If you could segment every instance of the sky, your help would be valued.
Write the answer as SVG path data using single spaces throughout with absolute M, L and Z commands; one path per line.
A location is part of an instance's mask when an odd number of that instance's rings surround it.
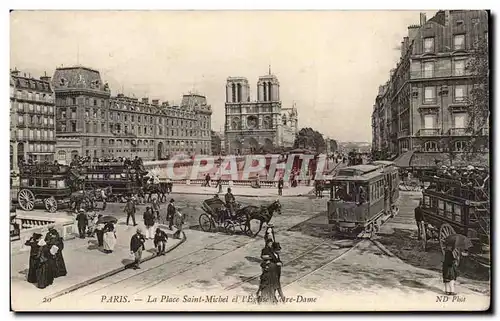
M 419 11 L 186 11 L 13 11 L 10 15 L 10 67 L 37 78 L 45 73 L 52 76 L 56 67 L 80 65 L 99 70 L 104 81 L 109 83 L 112 94 L 122 93 L 139 98 L 145 97 L 179 103 L 183 94 L 193 91 L 206 95 L 208 102 L 212 107 L 212 130 L 220 131 L 224 125 L 225 84 L 228 76 L 243 76 L 249 79 L 252 100 L 256 99 L 257 78 L 271 71 L 280 80 L 280 95 L 283 107 L 291 107 L 295 101 L 299 116 L 299 127 L 312 127 L 328 137 L 343 141 L 371 141 L 371 114 L 379 85 L 388 81 L 390 69 L 395 67 L 400 57 L 399 47 L 409 25 L 419 24 Z M 426 11 L 428 20 L 436 11 Z

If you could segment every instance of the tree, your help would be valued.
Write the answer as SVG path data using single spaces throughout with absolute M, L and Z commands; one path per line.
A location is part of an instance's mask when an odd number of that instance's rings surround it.
M 316 131 L 311 128 L 302 128 L 296 135 L 294 144 L 294 148 L 309 148 L 314 150 L 319 153 L 324 152 L 326 147 L 325 141 L 322 134 Z
M 468 97 L 469 111 L 468 113 L 469 119 L 467 126 L 467 131 L 473 135 L 469 145 L 469 151 L 475 152 L 485 144 L 489 143 L 489 133 L 484 133 L 483 128 L 489 128 L 490 109 L 489 92 L 490 83 L 489 80 L 489 58 L 488 39 L 484 37 L 475 42 L 475 48 L 471 53 L 470 58 L 465 69 L 471 74 L 473 81 L 473 87 Z

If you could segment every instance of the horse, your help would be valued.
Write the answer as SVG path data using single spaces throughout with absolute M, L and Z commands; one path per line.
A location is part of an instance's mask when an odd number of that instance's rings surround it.
M 148 204 L 151 200 L 151 198 L 152 194 L 156 194 L 160 202 L 162 202 L 166 201 L 166 188 L 163 187 L 161 183 L 159 184 L 147 184 L 144 189 L 144 194 L 148 194 L 148 198 L 147 200 Z
M 278 199 L 268 206 L 258 206 L 250 205 L 243 208 L 237 211 L 237 215 L 246 215 L 246 230 L 250 232 L 250 221 L 254 219 L 259 220 L 260 224 L 259 229 L 252 237 L 256 237 L 262 229 L 264 223 L 268 224 L 272 218 L 274 214 L 274 212 L 278 212 L 278 214 L 281 214 L 281 204 Z

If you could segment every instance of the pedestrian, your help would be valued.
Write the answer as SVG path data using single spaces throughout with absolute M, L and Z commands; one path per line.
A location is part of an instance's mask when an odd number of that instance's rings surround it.
M 64 248 L 64 243 L 62 238 L 58 232 L 55 228 L 51 227 L 48 232 L 45 238 L 45 242 L 50 246 L 54 246 L 58 248 L 54 255 L 55 265 L 54 278 L 65 276 L 67 275 L 67 271 L 62 251 Z
M 32 237 L 24 243 L 26 246 L 30 246 L 30 250 L 29 267 L 27 275 L 27 281 L 30 283 L 37 283 L 37 269 L 39 265 L 39 257 L 40 247 L 38 244 L 42 236 L 42 234 L 37 233 L 33 233 Z
M 279 181 L 278 182 L 278 195 L 281 196 L 282 196 L 282 193 L 284 185 L 283 177 L 280 177 Z
M 205 187 L 210 187 L 210 184 L 211 178 L 209 173 L 208 172 L 205 176 Z
M 102 216 L 102 214 L 99 214 L 98 217 L 98 221 L 96 227 L 96 235 L 98 242 L 98 247 L 102 247 L 103 245 L 104 228 L 104 224 L 103 222 L 99 222 L 99 220 Z
M 106 254 L 109 254 L 113 252 L 117 241 L 117 237 L 115 232 L 115 228 L 113 224 L 114 223 L 109 222 L 104 226 L 103 245 L 103 249 Z
M 38 259 L 37 278 L 37 287 L 41 289 L 45 288 L 53 283 L 54 278 L 55 264 L 53 255 L 50 251 L 50 247 L 43 239 L 39 239 L 38 245 L 40 248 Z
M 417 226 L 417 232 L 418 240 L 421 240 L 422 234 L 425 233 L 425 230 L 423 224 L 424 217 L 423 219 L 423 214 L 421 206 L 422 205 L 422 201 L 420 199 L 418 206 L 416 207 L 414 211 L 415 219 Z
M 137 226 L 135 218 L 136 208 L 135 202 L 133 201 L 132 197 L 127 198 L 127 202 L 125 208 L 125 212 L 127 215 L 126 224 L 128 227 L 129 223 L 129 219 L 132 218 L 133 226 Z
M 76 219 L 78 223 L 77 224 L 80 238 L 83 239 L 85 238 L 85 234 L 88 223 L 88 219 L 86 213 L 85 215 L 85 210 L 81 209 L 80 209 Z
M 160 221 L 160 206 L 158 198 L 160 197 L 154 197 L 152 201 L 152 211 L 154 215 L 155 215 L 158 222 Z
M 456 259 L 453 254 L 453 247 L 447 245 L 445 249 L 444 258 L 442 268 L 443 281 L 445 290 L 444 290 L 446 295 L 456 295 L 455 290 L 455 282 L 458 275 L 458 264 Z
M 155 217 L 150 207 L 146 207 L 146 210 L 143 215 L 144 224 L 146 229 L 145 232 L 145 238 L 148 239 L 153 239 L 154 237 L 154 232 L 153 228 L 155 224 Z
M 183 228 L 184 220 L 184 216 L 181 212 L 177 211 L 176 211 L 174 219 L 174 224 L 177 230 L 174 234 L 173 238 L 180 239 L 180 234 L 183 233 L 184 235 Z
M 169 222 L 169 229 L 172 230 L 174 216 L 176 212 L 176 208 L 174 204 L 174 199 L 170 199 L 169 205 L 167 207 L 167 219 Z
M 257 302 L 260 304 L 263 303 L 267 303 L 276 304 L 277 300 L 275 295 L 273 278 L 272 271 L 270 271 L 270 265 L 271 263 L 269 259 L 266 259 L 260 264 L 262 272 L 260 278 L 260 282 L 258 290 L 256 294 L 257 298 Z
M 272 223 L 268 223 L 267 226 L 264 236 L 265 244 L 267 244 L 270 239 L 271 242 L 275 242 L 274 235 L 274 229 L 273 231 L 274 226 Z
M 133 268 L 135 269 L 139 269 L 140 267 L 140 262 L 142 255 L 142 251 L 145 250 L 145 245 L 144 247 L 145 239 L 140 228 L 137 228 L 136 234 L 135 234 L 131 237 L 130 246 L 130 251 L 134 256 L 134 264 Z
M 165 255 L 166 245 L 168 239 L 168 235 L 162 230 L 159 228 L 157 228 L 155 233 L 154 240 L 154 245 L 157 249 L 157 254 L 158 256 Z
M 103 204 L 102 207 L 102 211 L 105 211 L 107 204 L 107 200 L 106 189 L 102 189 L 101 192 L 101 199 Z

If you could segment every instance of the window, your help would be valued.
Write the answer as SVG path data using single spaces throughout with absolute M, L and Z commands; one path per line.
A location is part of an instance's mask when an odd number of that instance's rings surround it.
M 93 105 L 96 106 L 97 106 L 97 101 L 95 98 L 93 101 Z
M 430 78 L 434 76 L 434 62 L 432 61 L 430 62 L 424 62 L 423 66 L 424 68 L 424 78 Z
M 432 37 L 427 37 L 429 38 L 424 38 L 424 52 L 426 53 L 430 52 L 434 52 L 434 38 Z
M 465 35 L 463 34 L 459 35 L 455 35 L 454 38 L 454 50 L 464 50 L 465 48 Z
M 455 85 L 454 96 L 454 100 L 457 102 L 464 102 L 466 98 L 465 92 L 466 90 L 466 86 L 464 85 L 457 85 L 456 87 Z
M 427 129 L 431 129 L 435 128 L 436 119 L 435 115 L 429 114 L 425 115 L 424 116 L 424 128 Z
M 453 116 L 453 124 L 454 128 L 466 128 L 466 118 L 467 114 L 465 113 L 454 113 Z
M 72 98 L 72 105 L 76 105 L 76 98 Z
M 436 87 L 432 86 L 430 87 L 425 87 L 424 90 L 424 103 L 436 103 Z
M 467 146 L 467 142 L 465 141 L 456 141 L 454 145 L 455 149 L 455 151 L 463 151 L 465 150 Z
M 437 145 L 437 143 L 432 141 L 431 141 L 424 143 L 424 151 L 436 151 L 438 150 Z
M 461 59 L 462 60 L 455 60 L 453 66 L 453 74 L 456 76 L 463 76 L 465 73 L 465 60 Z
M 453 209 L 454 217 L 454 221 L 457 222 L 461 222 L 461 206 L 457 204 L 454 204 Z

